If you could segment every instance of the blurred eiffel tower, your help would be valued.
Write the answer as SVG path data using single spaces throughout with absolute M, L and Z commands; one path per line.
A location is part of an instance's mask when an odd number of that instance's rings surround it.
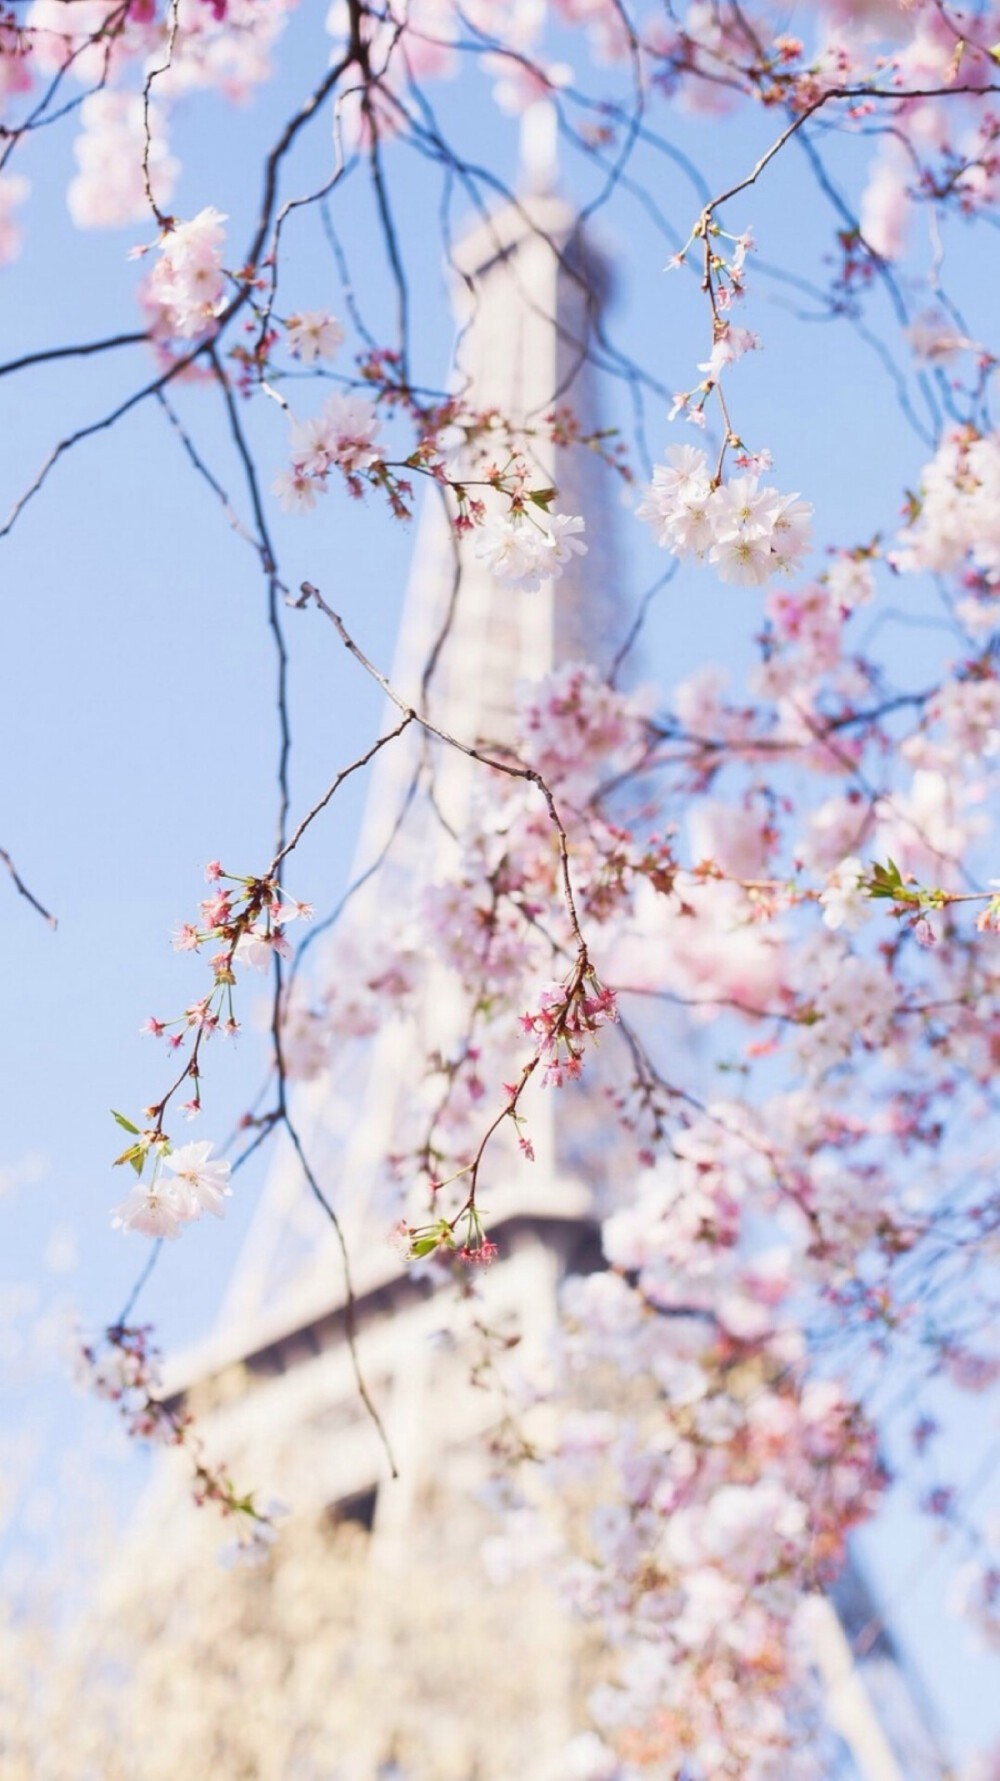
M 478 1551 L 494 1524 L 477 1500 L 496 1400 L 469 1387 L 468 1364 L 448 1341 L 440 1299 L 391 1255 L 383 1236 L 393 1217 L 381 1156 L 415 1056 L 433 1051 L 448 999 L 444 980 L 422 1008 L 420 1041 L 392 1019 L 348 1061 L 297 1091 L 296 1120 L 317 1176 L 330 1187 L 358 1266 L 356 1318 L 363 1367 L 390 1429 L 401 1477 L 388 1483 L 384 1455 L 358 1399 L 346 1344 L 340 1253 L 289 1149 L 276 1160 L 214 1335 L 173 1371 L 172 1391 L 191 1406 L 210 1450 L 225 1455 L 236 1476 L 265 1484 L 359 1535 L 365 1557 L 352 1572 L 350 1630 L 339 1653 L 330 1653 L 329 1684 L 362 1702 L 334 1758 L 292 1770 L 327 1780 L 546 1781 L 582 1725 L 586 1646 L 531 1568 L 505 1589 L 483 1590 Z M 574 658 L 607 664 L 623 629 L 612 599 L 614 526 L 601 467 L 589 454 L 538 447 L 539 469 L 567 511 L 587 514 L 590 555 L 529 599 L 513 599 L 463 546 L 461 592 L 429 686 L 421 676 L 453 602 L 456 546 L 437 504 L 428 503 L 420 526 L 392 676 L 392 685 L 457 737 L 510 738 L 514 684 Z M 459 330 L 456 363 L 481 409 L 494 406 L 529 426 L 565 395 L 587 427 L 593 414 L 592 367 L 607 356 L 599 327 L 608 271 L 554 190 L 554 128 L 546 108 L 533 108 L 526 131 L 521 196 L 472 230 L 456 250 Z M 491 1172 L 490 1231 L 502 1251 L 487 1283 L 490 1325 L 517 1325 L 526 1351 L 541 1353 L 556 1321 L 559 1281 L 600 1265 L 598 1226 L 610 1173 L 609 1142 L 580 1095 L 534 1095 L 529 1115 L 537 1159 L 529 1176 L 512 1149 Z M 879 1620 L 860 1573 L 852 1568 L 831 1600 L 817 1604 L 815 1647 L 838 1751 L 831 1774 L 869 1781 L 940 1781 L 948 1774 L 921 1704 L 885 1629 L 858 1656 L 855 1637 Z M 353 877 L 360 880 L 393 839 L 387 862 L 359 890 L 352 915 L 375 927 L 448 867 L 480 770 L 451 751 L 439 762 L 435 796 L 444 824 L 422 799 L 408 799 L 418 744 L 411 733 L 376 761 Z M 159 1527 L 176 1495 L 176 1480 L 162 1476 L 146 1510 Z

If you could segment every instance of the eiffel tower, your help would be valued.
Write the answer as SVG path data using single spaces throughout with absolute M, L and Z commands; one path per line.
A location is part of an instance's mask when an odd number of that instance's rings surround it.
M 355 1531 L 349 1634 L 340 1655 L 331 1654 L 331 1685 L 367 1701 L 334 1759 L 296 1772 L 338 1781 L 513 1781 L 548 1781 L 569 1741 L 586 1723 L 580 1674 L 587 1647 L 532 1570 L 489 1595 L 481 1588 L 479 1550 L 494 1523 L 476 1495 L 487 1474 L 486 1443 L 499 1414 L 494 1396 L 470 1388 L 468 1358 L 447 1332 L 450 1309 L 370 1231 L 387 1231 L 393 1217 L 381 1158 L 419 1046 L 394 1020 L 296 1093 L 295 1118 L 314 1172 L 330 1189 L 356 1262 L 354 1318 L 362 1367 L 389 1430 L 400 1476 L 392 1480 L 375 1429 L 360 1403 L 346 1339 L 348 1314 L 339 1248 L 289 1146 L 276 1157 L 214 1334 L 172 1368 L 172 1403 L 189 1405 L 209 1449 L 223 1454 L 236 1476 L 293 1498 L 297 1511 Z M 429 501 L 420 524 L 391 679 L 395 689 L 461 739 L 511 740 L 513 686 L 571 659 L 608 663 L 625 627 L 612 599 L 614 526 L 601 467 L 588 454 L 538 446 L 539 474 L 559 489 L 561 507 L 588 515 L 591 554 L 530 598 L 513 599 L 451 532 L 439 506 Z M 597 413 L 590 383 L 609 271 L 555 190 L 544 117 L 537 112 L 527 138 L 521 196 L 472 229 L 455 252 L 458 323 L 456 369 L 483 409 L 494 406 L 529 427 L 563 397 L 585 418 Z M 501 1249 L 484 1290 L 490 1326 L 516 1330 L 527 1355 L 541 1354 L 556 1322 L 559 1281 L 600 1265 L 599 1219 L 606 1203 L 607 1144 L 580 1094 L 533 1094 L 529 1116 L 537 1161 L 526 1171 L 514 1150 L 491 1152 L 490 1233 Z M 815 1650 L 840 1754 L 834 1774 L 860 1781 L 942 1781 L 949 1772 L 886 1629 L 856 1656 L 855 1635 L 878 1619 L 860 1573 L 852 1567 L 834 1598 L 817 1604 Z M 449 750 L 437 763 L 434 813 L 414 787 L 419 745 L 412 731 L 377 757 L 353 872 L 352 920 L 375 927 L 446 869 L 484 770 Z M 448 992 L 443 979 L 420 1010 L 419 1056 L 433 1050 Z M 154 1482 L 146 1513 L 158 1527 L 178 1499 L 175 1473 Z M 461 597 L 452 610 L 456 548 L 461 552 Z

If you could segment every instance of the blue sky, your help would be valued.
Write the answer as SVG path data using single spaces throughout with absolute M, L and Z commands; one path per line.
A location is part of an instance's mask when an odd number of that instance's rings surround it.
M 249 873 L 268 861 L 274 821 L 274 673 L 259 566 L 187 465 L 160 409 L 149 403 L 66 457 L 0 550 L 0 698 L 4 715 L 0 841 L 60 924 L 55 935 L 1 882 L 6 1040 L 0 1099 L 0 1352 L 8 1352 L 6 1424 L 18 1434 L 27 1539 L 45 1544 L 45 1504 L 61 1512 L 60 1470 L 82 1442 L 95 1456 L 105 1438 L 105 1412 L 71 1396 L 52 1336 L 34 1371 L 30 1344 L 15 1352 L 29 1313 L 72 1305 L 86 1323 L 100 1324 L 119 1310 L 142 1258 L 139 1245 L 110 1232 L 107 1210 L 124 1189 L 107 1166 L 116 1148 L 110 1105 L 134 1114 L 160 1086 L 164 1059 L 137 1031 L 146 1016 L 178 1010 L 199 988 L 199 964 L 169 948 L 170 927 L 192 915 L 209 858 Z M 742 432 L 774 452 L 776 480 L 814 502 L 818 542 L 854 543 L 890 526 L 925 453 L 901 413 L 874 352 L 846 325 L 796 319 L 788 306 L 816 307 L 752 265 L 746 320 L 764 342 L 732 378 Z M 73 120 L 32 143 L 24 165 L 33 185 L 23 258 L 0 275 L 4 356 L 133 328 L 135 271 L 125 252 L 153 230 L 77 233 L 64 211 Z M 317 581 L 377 663 L 389 665 L 412 536 L 370 500 L 356 505 L 335 491 L 306 519 L 271 514 L 286 582 Z M 211 202 L 230 215 L 230 239 L 248 240 L 261 153 L 327 53 L 319 9 L 305 8 L 279 49 L 281 77 L 243 110 L 192 99 L 174 129 L 185 171 L 172 208 L 184 216 Z M 689 386 L 709 344 L 695 280 L 663 269 L 668 249 L 622 196 L 594 225 L 615 272 L 614 331 L 668 390 Z M 374 730 L 380 708 L 374 690 L 308 614 L 291 614 L 294 812 L 301 812 Z M 57 439 L 109 409 L 147 370 L 143 348 L 0 379 L 0 507 L 6 508 Z M 982 1669 L 968 1663 L 960 1630 L 938 1642 L 941 1582 L 919 1569 L 928 1531 L 901 1517 L 865 1544 L 892 1591 L 940 1710 L 959 1730 L 984 1727 Z M 143 1301 L 168 1347 L 186 1342 L 210 1325 L 263 1177 L 264 1161 L 241 1174 L 226 1224 L 207 1221 L 168 1252 Z M 665 686 L 719 651 L 737 676 L 747 659 L 745 594 L 683 571 L 650 618 L 642 670 Z M 824 283 L 832 217 L 794 145 L 728 213 L 733 232 L 752 225 L 761 260 Z M 436 189 L 424 164 L 397 145 L 386 163 L 412 279 L 417 376 L 443 382 L 452 335 L 439 244 L 425 218 Z M 725 128 L 662 111 L 656 118 L 719 190 L 749 169 L 775 124 L 755 115 Z M 364 789 L 352 781 L 328 823 L 297 855 L 288 888 L 323 909 L 336 901 L 348 867 Z M 387 336 L 393 308 L 370 204 L 352 180 L 333 206 L 371 331 Z M 468 152 L 514 173 L 517 129 L 482 105 L 483 86 L 441 88 L 440 112 Z M 203 1135 L 223 1139 L 255 1087 L 263 1056 L 251 1032 L 212 1060 Z M 342 308 L 331 252 L 313 224 L 296 225 L 282 305 Z M 216 396 L 196 387 L 177 392 L 177 404 L 215 474 L 245 513 L 237 466 Z M 649 151 L 638 162 L 662 212 L 683 236 L 698 211 L 698 194 L 666 156 Z M 625 612 L 665 564 L 626 512 L 620 521 L 622 602 Z M 286 427 L 276 407 L 258 399 L 245 416 L 268 483 L 284 457 Z M 329 165 L 328 127 L 320 120 L 290 168 L 288 190 L 306 190 Z M 997 236 L 982 230 L 971 330 L 987 329 Z M 905 631 L 899 678 L 919 685 L 939 645 L 933 631 Z M 653 397 L 646 416 L 652 454 L 683 434 Z M 974 252 L 967 232 L 951 228 L 947 262 L 960 280 Z M 122 1504 L 142 1473 L 134 1457 L 106 1473 Z M 851 146 L 830 150 L 847 188 L 857 187 L 858 153 Z M 608 390 L 609 420 L 625 420 L 624 391 Z M 875 295 L 872 323 L 885 323 L 886 301 Z M 571 160 L 568 188 L 586 190 Z

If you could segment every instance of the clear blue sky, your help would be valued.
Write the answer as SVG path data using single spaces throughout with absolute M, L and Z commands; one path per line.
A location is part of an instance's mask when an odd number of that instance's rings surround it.
M 274 824 L 274 672 L 259 568 L 186 464 L 161 412 L 149 403 L 66 458 L 0 551 L 3 747 L 0 841 L 60 922 L 54 936 L 0 879 L 4 948 L 5 1065 L 0 1085 L 0 1353 L 8 1353 L 5 1425 L 16 1432 L 27 1536 L 45 1542 L 45 1508 L 62 1513 L 66 1454 L 104 1441 L 106 1413 L 72 1397 L 49 1346 L 36 1365 L 23 1330 L 39 1312 L 71 1304 L 87 1324 L 116 1314 L 142 1258 L 139 1244 L 110 1233 L 107 1210 L 123 1187 L 107 1165 L 116 1148 L 110 1105 L 135 1113 L 161 1085 L 163 1056 L 137 1032 L 146 1015 L 173 1013 L 198 990 L 199 963 L 170 951 L 169 929 L 192 914 L 209 858 L 246 872 L 267 863 Z M 795 318 L 816 305 L 752 268 L 746 319 L 765 344 L 733 376 L 742 432 L 774 451 L 776 480 L 814 502 L 818 544 L 856 542 L 889 525 L 924 456 L 874 352 L 847 326 Z M 152 230 L 77 233 L 64 211 L 73 120 L 33 142 L 24 166 L 33 183 L 23 258 L 0 275 L 4 357 L 135 326 L 128 248 Z M 238 112 L 194 98 L 174 125 L 185 174 L 171 207 L 184 216 L 211 202 L 230 215 L 230 240 L 248 240 L 261 152 L 327 55 L 320 6 L 296 16 L 279 52 L 280 79 Z M 411 540 L 373 501 L 357 506 L 335 491 L 306 519 L 270 514 L 289 586 L 308 576 L 330 594 L 374 660 L 389 664 Z M 694 279 L 662 271 L 669 247 L 622 195 L 597 226 L 616 273 L 615 333 L 669 390 L 688 386 L 708 344 Z M 142 348 L 36 370 L 0 381 L 0 506 L 5 510 L 57 439 L 103 412 L 147 370 Z M 373 732 L 379 702 L 335 642 L 301 614 L 291 615 L 294 809 L 299 813 Z M 942 1582 L 920 1569 L 927 1532 L 901 1518 L 867 1545 L 882 1580 L 904 1579 L 901 1620 L 943 1713 L 963 1734 L 984 1729 L 984 1670 L 967 1662 L 960 1629 L 937 1637 Z M 211 1322 L 262 1180 L 263 1162 L 242 1174 L 225 1225 L 207 1221 L 166 1254 L 143 1304 L 169 1346 L 188 1341 Z M 734 231 L 752 225 L 762 260 L 823 284 L 833 219 L 794 145 L 728 216 Z M 720 650 L 737 674 L 747 655 L 746 595 L 681 573 L 649 624 L 644 669 L 665 687 Z M 414 289 L 417 376 L 440 384 L 446 370 L 451 328 L 426 168 L 398 146 L 386 158 Z M 748 170 L 775 123 L 756 116 L 724 129 L 659 110 L 655 119 L 719 189 Z M 360 185 L 350 184 L 334 209 L 372 332 L 387 337 L 393 311 L 376 231 Z M 363 791 L 355 782 L 320 836 L 298 855 L 289 888 L 324 909 L 343 887 Z M 482 105 L 483 87 L 442 88 L 440 110 L 468 152 L 514 171 L 516 130 Z M 263 1057 L 250 1033 L 234 1053 L 215 1053 L 201 1135 L 223 1138 L 248 1099 Z M 296 228 L 283 305 L 342 307 L 330 252 L 313 224 Z M 214 394 L 189 388 L 176 397 L 214 472 L 245 513 L 237 466 Z M 637 163 L 664 215 L 683 236 L 700 207 L 696 192 L 669 159 L 649 151 Z M 626 608 L 664 566 L 641 529 L 623 513 L 621 578 Z M 276 408 L 259 399 L 246 414 L 268 482 L 284 457 L 285 425 Z M 329 162 L 328 126 L 321 120 L 291 165 L 287 190 L 306 190 Z M 902 631 L 896 676 L 920 684 L 937 647 L 933 632 Z M 998 237 L 982 230 L 975 329 L 988 329 L 995 278 L 982 275 Z M 654 397 L 647 412 L 651 451 L 683 436 Z M 971 241 L 959 228 L 948 238 L 949 266 L 970 264 Z M 857 154 L 830 149 L 847 189 L 857 186 Z M 134 1457 L 113 1473 L 123 1502 L 142 1471 Z M 612 419 L 627 418 L 621 390 L 609 392 Z M 872 323 L 886 322 L 885 301 L 875 298 Z M 585 189 L 568 163 L 569 189 Z

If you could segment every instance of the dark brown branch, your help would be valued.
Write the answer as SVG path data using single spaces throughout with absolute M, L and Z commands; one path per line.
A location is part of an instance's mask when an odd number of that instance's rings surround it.
M 45 349 L 24 355 L 17 359 L 0 364 L 0 378 L 35 365 L 77 357 L 87 357 L 124 346 L 148 343 L 149 337 L 146 332 L 132 332 L 111 337 L 98 341 L 69 346 Z
M 0 847 L 0 860 L 6 868 L 18 892 L 44 919 L 55 930 L 58 925 L 57 920 L 42 904 L 26 885 L 18 873 L 8 852 Z

